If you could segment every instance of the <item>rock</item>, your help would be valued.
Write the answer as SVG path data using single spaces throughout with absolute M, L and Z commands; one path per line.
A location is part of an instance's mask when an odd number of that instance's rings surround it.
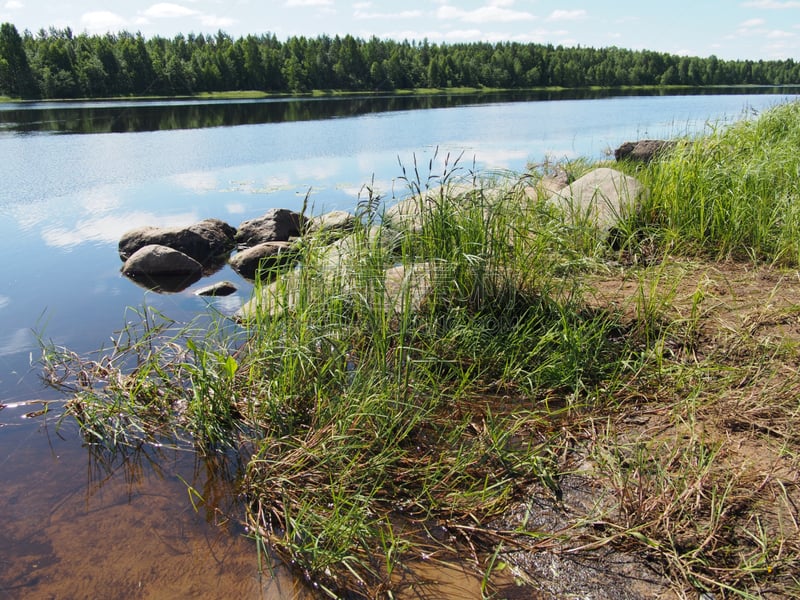
M 447 185 L 429 189 L 398 202 L 384 211 L 381 221 L 389 227 L 415 232 L 420 232 L 427 216 L 435 210 L 444 206 L 455 211 L 468 195 L 491 194 L 496 190 L 488 189 L 480 189 L 469 183 L 448 183 Z
M 407 307 L 412 311 L 419 311 L 430 295 L 436 282 L 437 272 L 435 264 L 427 262 L 414 264 L 408 267 L 400 265 L 385 270 L 382 285 L 383 291 L 382 296 L 377 297 L 383 311 L 388 314 L 401 314 Z M 293 271 L 262 288 L 259 295 L 255 296 L 241 307 L 234 315 L 234 319 L 240 322 L 255 321 L 258 317 L 279 318 L 292 311 L 296 305 L 303 276 L 299 271 Z M 374 308 L 374 294 L 363 292 L 372 288 L 364 282 L 352 279 L 339 282 L 342 294 L 353 302 L 367 302 Z M 332 269 L 320 272 L 320 278 L 330 277 L 331 285 L 335 285 L 336 270 Z M 381 287 L 376 290 L 380 293 Z
M 207 219 L 184 228 L 141 227 L 125 233 L 119 241 L 119 253 L 122 260 L 127 260 L 143 247 L 154 244 L 168 247 L 181 252 L 203 265 L 212 264 L 218 257 L 231 251 L 235 245 L 234 238 L 236 230 L 226 223 L 217 219 Z
M 334 236 L 349 232 L 354 229 L 356 221 L 356 217 L 351 213 L 344 211 L 333 211 L 310 219 L 307 224 L 307 233 L 326 233 Z
M 561 206 L 568 214 L 568 218 L 575 224 L 590 223 L 602 233 L 607 234 L 623 219 L 634 211 L 636 205 L 646 192 L 644 186 L 636 179 L 610 168 L 599 168 L 590 172 L 550 197 L 548 201 Z
M 528 199 L 536 201 L 541 198 L 547 198 L 560 191 L 568 185 L 570 181 L 569 175 L 564 170 L 560 170 L 552 175 L 546 175 L 540 178 L 535 184 L 524 187 L 524 192 Z
M 400 247 L 402 240 L 402 233 L 390 228 L 382 226 L 372 226 L 363 234 L 353 234 L 343 237 L 324 248 L 320 255 L 320 264 L 327 268 L 346 267 L 352 257 L 368 251 L 368 246 L 374 248 L 380 248 L 384 253 L 389 254 L 394 252 Z
M 251 322 L 261 317 L 278 318 L 293 310 L 297 302 L 301 278 L 297 271 L 293 271 L 263 287 L 232 316 L 234 320 L 241 323 Z
M 306 220 L 301 214 L 287 209 L 270 209 L 262 216 L 255 219 L 245 221 L 240 224 L 235 236 L 235 242 L 241 246 L 248 247 L 267 242 L 281 241 L 285 242 L 294 237 L 300 236 L 303 232 Z
M 625 160 L 647 164 L 652 160 L 660 153 L 673 147 L 675 143 L 671 141 L 657 140 L 641 140 L 636 142 L 626 142 L 614 151 L 615 158 L 618 162 Z
M 414 264 L 407 267 L 401 265 L 386 269 L 384 283 L 385 288 L 384 311 L 400 314 L 405 311 L 406 305 L 413 312 L 418 312 L 432 292 L 436 279 L 436 267 L 434 263 L 427 262 Z
M 198 289 L 194 293 L 198 296 L 203 296 L 214 297 L 229 296 L 237 291 L 237 287 L 232 282 L 226 281 L 223 281 Z
M 149 276 L 169 276 L 202 275 L 202 265 L 194 259 L 180 251 L 163 245 L 151 244 L 141 248 L 128 258 L 122 268 L 123 273 L 130 276 L 144 275 Z
M 294 259 L 296 252 L 292 251 L 292 244 L 288 242 L 265 242 L 243 250 L 232 256 L 229 261 L 232 268 L 239 274 L 248 279 L 255 279 L 259 269 L 266 271 L 286 265 Z

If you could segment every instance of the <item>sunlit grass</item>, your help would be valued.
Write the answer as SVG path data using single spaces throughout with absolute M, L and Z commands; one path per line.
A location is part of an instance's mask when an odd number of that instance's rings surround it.
M 794 502 L 800 447 L 795 431 L 800 387 L 792 346 L 747 335 L 757 326 L 718 326 L 714 318 L 723 285 L 708 279 L 687 288 L 688 268 L 675 263 L 677 254 L 696 260 L 725 257 L 796 266 L 800 260 L 795 205 L 800 172 L 800 105 L 790 105 L 694 141 L 686 140 L 648 167 L 623 166 L 647 183 L 651 192 L 614 247 L 584 242 L 590 237 L 533 189 L 541 176 L 558 167 L 575 180 L 593 166 L 584 161 L 539 167 L 523 177 L 501 173 L 483 177 L 446 156 L 438 166 L 400 165 L 407 213 L 384 212 L 385 201 L 365 186 L 352 236 L 333 245 L 324 235 L 306 235 L 298 247 L 300 268 L 286 274 L 262 273 L 241 328 L 221 319 L 214 328 L 179 328 L 145 307 L 107 351 L 92 359 L 47 346 L 47 378 L 74 393 L 67 405 L 90 443 L 108 447 L 167 439 L 184 441 L 202 452 L 232 454 L 245 465 L 241 482 L 249 533 L 324 595 L 378 597 L 414 583 L 411 563 L 422 558 L 453 560 L 466 549 L 475 557 L 476 574 L 490 573 L 502 549 L 525 548 L 548 535 L 569 553 L 604 547 L 640 553 L 656 563 L 678 594 L 705 592 L 754 597 L 767 588 L 778 594 L 796 592 L 800 550 Z M 580 460 L 583 473 L 602 490 L 597 514 L 576 515 L 568 531 L 501 530 L 495 525 L 537 485 L 559 500 L 561 480 Z M 787 464 L 760 471 L 741 466 L 725 446 L 724 420 L 707 421 L 718 406 L 747 417 L 761 443 L 777 441 Z M 658 428 L 637 431 L 624 419 L 639 418 L 639 409 L 658 417 Z M 631 284 L 609 299 L 598 286 L 604 277 Z

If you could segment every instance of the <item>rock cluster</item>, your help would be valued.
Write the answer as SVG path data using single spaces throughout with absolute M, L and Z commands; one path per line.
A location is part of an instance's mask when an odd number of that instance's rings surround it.
M 476 190 L 437 190 L 398 203 L 384 212 L 381 225 L 373 225 L 366 236 L 351 236 L 358 218 L 347 212 L 337 211 L 309 219 L 289 209 L 271 209 L 259 218 L 245 221 L 235 228 L 217 219 L 207 219 L 183 228 L 142 227 L 128 232 L 119 240 L 119 255 L 124 262 L 122 272 L 137 283 L 158 291 L 180 291 L 227 264 L 243 278 L 265 282 L 261 295 L 243 306 L 236 317 L 246 321 L 259 307 L 272 315 L 288 311 L 299 288 L 300 271 L 296 270 L 276 280 L 277 275 L 288 270 L 298 262 L 306 236 L 311 236 L 323 245 L 318 267 L 323 277 L 353 277 L 347 266 L 360 244 L 379 246 L 390 256 L 404 235 L 420 229 L 429 213 L 450 197 L 467 198 Z M 597 232 L 599 238 L 609 239 L 621 221 L 633 213 L 648 192 L 637 179 L 611 168 L 598 168 L 573 181 L 563 171 L 523 189 L 522 202 L 547 202 L 563 212 L 568 222 Z M 437 274 L 430 263 L 407 267 L 397 266 L 386 269 L 381 286 L 385 291 L 384 310 L 392 311 L 401 297 L 410 298 L 414 308 L 422 304 Z M 619 160 L 650 160 L 670 144 L 654 140 L 645 140 L 637 143 L 627 143 L 615 152 Z M 196 291 L 202 295 L 215 296 L 235 293 L 235 284 L 222 282 Z

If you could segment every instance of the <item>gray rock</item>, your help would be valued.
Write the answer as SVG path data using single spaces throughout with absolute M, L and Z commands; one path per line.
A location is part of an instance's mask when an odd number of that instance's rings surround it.
M 639 200 L 643 198 L 646 191 L 643 185 L 636 179 L 610 168 L 599 168 L 588 173 L 550 197 L 548 201 L 556 204 L 566 211 L 569 220 L 576 225 L 589 224 L 605 234 L 611 232 L 621 220 L 633 213 Z
M 388 314 L 399 314 L 408 308 L 413 311 L 418 311 L 430 296 L 436 281 L 437 272 L 435 263 L 418 263 L 408 267 L 398 266 L 387 269 L 384 273 L 383 286 L 383 293 L 378 296 L 378 302 L 382 302 L 382 310 Z M 260 293 L 243 305 L 234 315 L 234 319 L 240 322 L 254 321 L 259 317 L 279 318 L 291 312 L 296 305 L 303 278 L 299 271 L 293 271 L 260 289 Z M 341 291 L 352 300 L 367 301 L 374 309 L 373 297 L 365 298 L 358 281 L 345 281 Z M 335 268 L 321 271 L 320 277 L 335 279 L 337 275 Z
M 198 296 L 203 296 L 214 297 L 229 296 L 237 291 L 237 287 L 232 282 L 226 281 L 223 281 L 198 289 L 194 293 Z
M 646 164 L 652 161 L 660 153 L 673 147 L 675 143 L 671 141 L 657 140 L 641 140 L 634 142 L 626 142 L 614 151 L 615 158 L 618 162 L 624 160 Z
M 352 231 L 355 225 L 356 217 L 351 213 L 344 211 L 334 211 L 311 218 L 307 224 L 307 233 L 328 233 L 334 235 Z
M 198 276 L 202 274 L 202 265 L 197 261 L 184 253 L 169 247 L 161 245 L 151 244 L 139 249 L 127 259 L 122 269 L 123 274 L 134 277 L 139 276 L 161 277 L 159 276 Z
M 441 208 L 456 210 L 469 196 L 480 193 L 489 194 L 494 190 L 476 188 L 472 183 L 448 183 L 447 185 L 428 189 L 400 201 L 385 210 L 382 216 L 382 221 L 385 225 L 397 229 L 415 232 L 421 231 L 426 219 L 432 213 Z
M 296 254 L 292 249 L 292 244 L 288 242 L 265 242 L 238 252 L 230 258 L 229 263 L 234 270 L 244 277 L 251 280 L 256 278 L 258 270 L 266 271 L 289 264 L 295 258 Z
M 233 319 L 238 322 L 245 323 L 256 320 L 260 317 L 278 318 L 292 311 L 297 303 L 301 282 L 301 278 L 297 271 L 292 271 L 259 289 L 261 290 L 247 302 L 233 315 Z
M 287 241 L 302 234 L 305 227 L 306 218 L 299 213 L 286 209 L 270 209 L 260 217 L 242 222 L 237 231 L 235 237 L 235 242 L 241 246 L 248 247 L 267 242 L 282 241 Z
M 231 251 L 235 245 L 234 239 L 235 229 L 223 221 L 216 219 L 207 219 L 183 228 L 141 227 L 125 233 L 119 241 L 119 253 L 122 260 L 127 260 L 140 249 L 146 246 L 155 244 L 168 247 L 179 251 L 192 258 L 203 265 L 212 264 L 219 256 L 224 255 Z

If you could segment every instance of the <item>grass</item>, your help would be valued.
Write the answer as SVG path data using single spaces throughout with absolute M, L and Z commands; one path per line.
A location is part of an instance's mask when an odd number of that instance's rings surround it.
M 496 566 L 515 566 L 517 578 L 531 578 L 519 556 L 544 551 L 592 557 L 602 547 L 636 557 L 678 597 L 704 592 L 746 597 L 800 594 L 799 440 L 796 434 L 800 392 L 793 327 L 799 313 L 786 286 L 800 287 L 783 269 L 798 265 L 796 198 L 800 174 L 796 153 L 800 105 L 786 105 L 752 120 L 682 143 L 649 166 L 621 165 L 648 185 L 651 195 L 622 229 L 628 235 L 614 248 L 595 243 L 533 190 L 542 174 L 562 166 L 576 178 L 591 164 L 543 165 L 523 177 L 476 174 L 450 157 L 402 169 L 409 218 L 382 212 L 387 203 L 366 186 L 357 208 L 357 225 L 340 254 L 322 234 L 303 237 L 299 270 L 277 277 L 264 273 L 244 325 L 178 327 L 145 306 L 110 348 L 88 358 L 51 346 L 45 347 L 45 371 L 50 382 L 71 392 L 66 414 L 78 419 L 88 442 L 103 448 L 170 440 L 209 454 L 235 455 L 245 466 L 240 485 L 246 507 L 246 524 L 258 547 L 283 560 L 324 597 L 391 597 L 402 589 L 424 593 L 424 583 L 415 578 L 415 561 L 469 561 L 489 596 Z M 596 487 L 595 505 L 558 513 L 563 525 L 552 530 L 510 517 L 537 493 L 557 507 L 570 504 L 576 476 Z M 764 281 L 780 276 L 771 293 L 764 295 Z

